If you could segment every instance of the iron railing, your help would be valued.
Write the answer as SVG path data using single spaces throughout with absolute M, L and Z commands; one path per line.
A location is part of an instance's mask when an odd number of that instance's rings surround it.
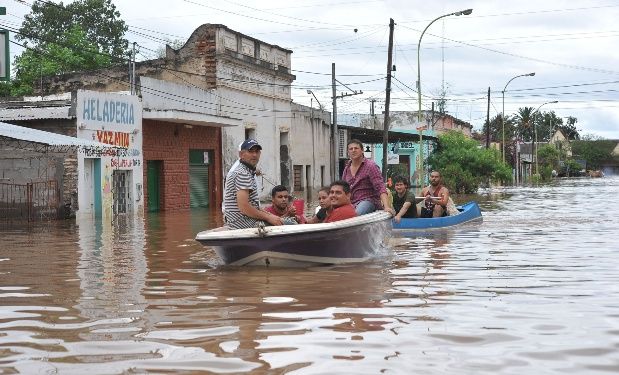
M 39 182 L 32 182 L 24 184 L 17 184 L 0 182 L 0 220 L 10 220 L 41 221 L 62 218 L 62 212 L 60 198 L 60 192 L 58 186 L 58 182 L 54 180 Z

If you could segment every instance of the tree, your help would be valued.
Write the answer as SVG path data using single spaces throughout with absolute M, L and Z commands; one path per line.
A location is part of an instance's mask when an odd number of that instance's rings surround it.
M 61 44 L 49 43 L 38 49 L 28 49 L 15 59 L 16 78 L 12 84 L 12 94 L 17 96 L 30 94 L 39 79 L 44 76 L 55 75 L 83 69 L 85 67 L 102 67 L 110 65 L 110 56 L 98 53 L 96 46 L 89 42 L 80 26 L 76 25 L 63 34 Z
M 31 12 L 27 15 L 15 38 L 23 43 L 27 47 L 41 47 L 49 43 L 57 43 L 62 40 L 61 36 L 68 30 L 72 29 L 74 25 L 80 25 L 85 32 L 86 39 L 97 46 L 98 51 L 111 56 L 121 61 L 128 56 L 128 41 L 123 37 L 128 28 L 111 0 L 77 0 L 64 6 L 62 2 L 58 4 L 47 1 L 33 1 Z
M 581 140 L 576 140 L 571 143 L 572 152 L 575 159 L 584 159 L 587 163 L 587 169 L 599 169 L 602 162 L 613 159 L 614 158 L 612 154 L 613 150 L 617 143 L 615 141 L 605 140 L 595 136 L 584 135 Z
M 119 19 L 120 14 L 110 0 L 78 0 L 67 5 L 44 2 L 33 2 L 31 13 L 27 15 L 15 38 L 21 41 L 27 49 L 15 59 L 14 65 L 16 76 L 11 85 L 11 94 L 17 96 L 31 93 L 35 85 L 42 77 L 76 71 L 97 69 L 109 66 L 114 63 L 124 61 L 128 55 L 128 42 L 124 37 L 127 27 L 123 20 Z
M 437 149 L 429 158 L 429 162 L 432 168 L 440 171 L 447 186 L 455 193 L 474 193 L 483 184 L 489 180 L 500 181 L 507 181 L 511 179 L 511 168 L 500 160 L 497 150 L 483 148 L 475 141 L 456 131 L 450 131 L 439 136 L 439 145 Z
M 567 137 L 570 140 L 575 140 L 580 139 L 580 136 L 577 129 L 575 125 L 578 121 L 576 117 L 569 116 L 567 119 L 566 123 L 564 126 L 563 124 L 559 127 Z

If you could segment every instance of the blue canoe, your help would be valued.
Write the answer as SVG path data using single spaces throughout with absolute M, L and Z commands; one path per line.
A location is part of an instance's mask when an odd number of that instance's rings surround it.
M 449 227 L 477 220 L 482 221 L 482 216 L 481 211 L 477 203 L 472 201 L 457 207 L 460 213 L 456 215 L 437 218 L 415 218 L 407 219 L 405 218 L 401 219 L 400 223 L 393 222 L 393 229 L 417 229 L 424 230 L 422 229 L 442 228 Z

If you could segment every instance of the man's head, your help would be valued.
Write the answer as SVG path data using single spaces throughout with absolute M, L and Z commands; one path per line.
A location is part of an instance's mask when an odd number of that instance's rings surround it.
M 430 184 L 433 186 L 438 186 L 441 184 L 441 180 L 442 181 L 440 172 L 434 170 L 434 171 L 431 172 L 430 177 Z
M 288 190 L 285 186 L 281 185 L 277 185 L 271 190 L 272 202 L 273 206 L 277 207 L 278 209 L 283 210 L 287 208 L 290 200 L 290 196 Z
M 243 162 L 252 166 L 255 168 L 259 161 L 261 153 L 262 148 L 256 140 L 252 139 L 247 139 L 240 145 L 239 158 Z
M 318 199 L 320 207 L 324 208 L 328 208 L 331 207 L 331 202 L 329 197 L 330 191 L 330 187 L 323 187 L 319 190 L 318 195 Z
M 340 207 L 351 203 L 350 196 L 350 186 L 347 181 L 339 180 L 330 184 L 330 191 L 329 196 L 331 204 L 334 208 Z
M 347 144 L 347 149 L 348 155 L 350 159 L 356 159 L 361 158 L 364 156 L 363 151 L 363 145 L 360 140 L 355 139 L 351 139 Z
M 394 187 L 396 192 L 401 195 L 405 193 L 409 186 L 408 180 L 402 176 L 396 176 L 394 179 Z

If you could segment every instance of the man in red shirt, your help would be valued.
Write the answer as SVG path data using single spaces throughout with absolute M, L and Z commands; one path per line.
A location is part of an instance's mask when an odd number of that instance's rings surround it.
M 290 203 L 290 196 L 287 188 L 282 185 L 277 185 L 271 190 L 272 198 L 272 205 L 264 210 L 284 219 L 284 224 L 302 224 L 306 223 L 305 216 L 297 214 L 295 206 Z
M 332 211 L 329 213 L 324 222 L 327 223 L 352 218 L 357 216 L 355 208 L 351 203 L 351 193 L 350 186 L 347 181 L 339 180 L 331 183 L 329 197 L 331 201 Z

